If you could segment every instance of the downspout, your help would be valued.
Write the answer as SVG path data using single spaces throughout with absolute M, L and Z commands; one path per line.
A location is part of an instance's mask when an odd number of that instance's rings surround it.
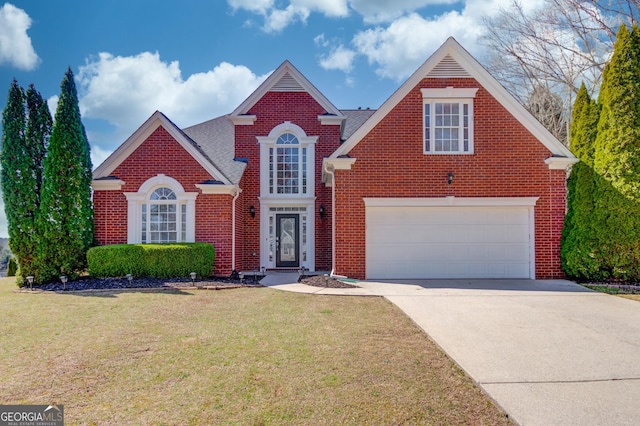
M 335 213 L 336 209 L 335 202 L 335 175 L 333 166 L 327 164 L 325 167 L 325 172 L 331 176 L 331 216 L 331 267 L 330 276 L 334 278 L 335 266 L 335 259 L 336 255 L 335 251 L 336 243 L 335 218 Z
M 232 271 L 236 270 L 235 266 L 236 262 L 236 201 L 240 194 L 241 190 L 238 188 L 236 188 L 235 194 L 232 200 Z

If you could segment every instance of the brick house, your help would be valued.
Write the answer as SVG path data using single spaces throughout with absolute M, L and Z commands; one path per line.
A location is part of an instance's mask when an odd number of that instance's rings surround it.
M 357 278 L 553 278 L 563 276 L 559 261 L 560 238 L 565 210 L 566 168 L 578 160 L 518 103 L 469 53 L 450 37 L 378 110 L 339 110 L 286 60 L 256 91 L 231 113 L 182 130 L 157 111 L 95 171 L 93 180 L 96 235 L 99 244 L 187 241 L 211 242 L 216 248 L 215 275 L 228 275 L 234 270 L 307 268 Z

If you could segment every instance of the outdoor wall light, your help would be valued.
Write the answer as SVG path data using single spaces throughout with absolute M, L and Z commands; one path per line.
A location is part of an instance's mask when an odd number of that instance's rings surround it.
M 454 173 L 452 172 L 450 172 L 448 173 L 447 182 L 449 185 L 452 184 L 454 177 Z
M 66 290 L 66 284 L 68 280 L 68 277 L 65 275 L 63 275 L 59 277 L 60 279 L 63 284 L 63 290 Z
M 32 289 L 32 285 L 34 280 L 34 276 L 27 276 L 26 278 L 29 284 L 30 288 L 31 291 Z
M 321 204 L 319 208 L 319 216 L 322 220 L 323 219 L 325 211 L 325 207 Z
M 255 208 L 252 204 L 249 209 L 249 212 L 252 218 L 254 218 L 256 214 L 255 209 Z

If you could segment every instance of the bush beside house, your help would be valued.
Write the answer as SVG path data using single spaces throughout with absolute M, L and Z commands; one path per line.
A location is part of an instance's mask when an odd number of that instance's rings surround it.
M 193 271 L 200 277 L 208 277 L 212 275 L 215 259 L 215 250 L 213 245 L 205 243 L 175 243 L 173 244 L 122 244 L 93 247 L 87 252 L 88 270 L 89 274 L 94 277 L 116 277 L 131 274 L 135 277 L 167 278 L 188 276 Z

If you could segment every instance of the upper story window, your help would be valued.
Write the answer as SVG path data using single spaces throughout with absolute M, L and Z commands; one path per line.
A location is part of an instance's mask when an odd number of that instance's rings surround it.
M 478 89 L 474 88 L 458 88 L 449 87 L 442 89 L 422 89 L 424 109 L 424 154 L 473 154 L 473 100 Z
M 285 133 L 278 137 L 275 147 L 269 148 L 269 194 L 297 194 L 306 195 L 308 178 L 307 173 L 307 148 L 301 146 L 297 137 L 290 133 Z
M 273 128 L 268 137 L 257 137 L 261 147 L 261 196 L 282 197 L 308 197 L 313 196 L 315 191 L 313 182 L 314 164 L 314 149 L 317 138 L 307 136 L 302 128 L 290 122 L 286 122 Z

